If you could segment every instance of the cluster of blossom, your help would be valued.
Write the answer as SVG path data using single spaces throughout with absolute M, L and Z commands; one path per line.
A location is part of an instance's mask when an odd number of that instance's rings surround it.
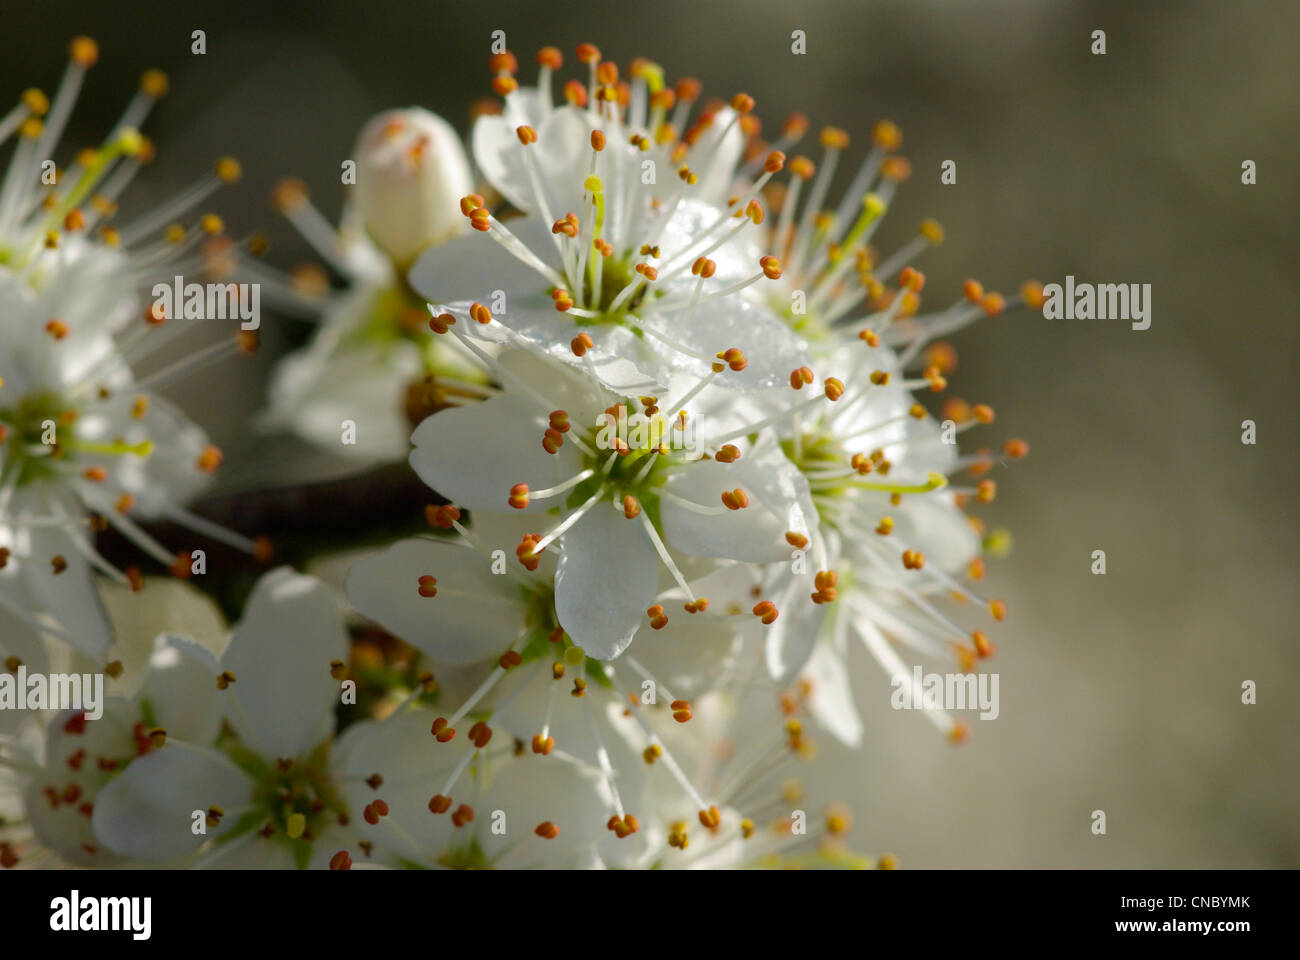
M 94 48 L 77 40 L 69 73 L 42 130 L 43 98 L 31 91 L 0 130 L 22 136 L 0 206 L 0 651 L 9 670 L 47 666 L 67 644 L 119 681 L 100 718 L 64 711 L 37 729 L 0 726 L 0 762 L 21 803 L 0 843 L 2 860 L 221 866 L 707 866 L 874 863 L 844 853 L 847 816 L 835 807 L 806 811 L 791 767 L 813 758 L 814 727 L 854 747 L 864 738 L 850 683 L 850 640 L 856 636 L 890 676 L 913 676 L 904 657 L 951 658 L 965 670 L 994 651 L 984 621 L 1002 621 L 1006 607 L 973 591 L 992 540 L 964 508 L 993 499 L 992 468 L 1027 453 L 1023 440 L 960 454 L 955 436 L 994 419 L 990 408 L 949 398 L 937 420 L 915 395 L 944 390 L 956 356 L 941 337 L 1019 302 L 1042 303 L 1036 283 L 1009 300 L 970 280 L 953 302 L 925 314 L 917 257 L 944 237 L 933 220 L 898 250 L 882 255 L 871 241 L 908 170 L 895 124 L 876 123 L 867 155 L 841 198 L 829 196 L 847 132 L 823 128 L 817 160 L 793 154 L 809 123 L 796 114 L 766 143 L 749 95 L 705 102 L 694 79 L 668 85 L 656 64 L 638 59 L 623 73 L 589 43 L 578 46 L 579 75 L 555 94 L 561 51 L 539 50 L 536 87 L 520 87 L 513 54 L 492 56 L 492 88 L 501 100 L 476 118 L 469 160 L 450 125 L 421 109 L 385 112 L 362 131 L 355 153 L 357 179 L 342 228 L 331 228 L 297 180 L 281 182 L 273 199 L 347 285 L 333 290 L 320 269 L 284 274 L 245 259 L 238 268 L 283 307 L 321 318 L 312 343 L 280 364 L 264 422 L 368 464 L 404 458 L 437 498 L 426 510 L 427 532 L 353 560 L 340 589 L 282 566 L 260 578 L 231 637 L 116 636 L 96 596 L 96 574 L 141 587 L 139 572 L 115 570 L 95 552 L 91 531 L 106 521 L 178 573 L 186 569 L 133 518 L 178 520 L 265 558 L 266 546 L 221 530 L 181 508 L 221 457 L 181 415 L 144 391 L 173 372 L 134 381 L 130 368 L 144 334 L 168 318 L 140 314 L 132 284 L 193 254 L 210 222 L 149 237 L 234 174 L 231 164 L 136 224 L 90 235 L 149 150 L 134 128 L 166 82 L 151 72 L 114 134 L 49 189 L 24 192 L 66 114 Z M 926 713 L 954 741 L 966 728 L 940 709 Z M 39 437 L 50 419 L 60 432 L 56 445 Z M 358 442 L 339 445 L 344 420 Z

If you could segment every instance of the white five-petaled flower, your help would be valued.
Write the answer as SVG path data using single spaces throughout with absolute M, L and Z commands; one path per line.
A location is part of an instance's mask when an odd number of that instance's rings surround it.
M 762 667 L 756 643 L 743 655 L 754 571 L 748 564 L 724 566 L 691 581 L 700 598 L 685 602 L 686 615 L 675 613 L 684 596 L 671 587 L 662 594 L 638 644 L 615 660 L 601 660 L 574 643 L 558 622 L 553 564 L 544 554 L 527 574 L 501 565 L 500 556 L 526 526 L 519 515 L 474 514 L 472 531 L 461 524 L 459 509 L 447 505 L 428 511 L 433 526 L 456 530 L 461 542 L 430 538 L 406 540 L 354 564 L 347 579 L 347 596 L 357 609 L 455 674 L 453 684 L 469 692 L 418 710 L 419 690 L 362 737 L 403 738 L 404 767 L 395 784 L 388 769 L 376 768 L 395 829 L 379 841 L 404 862 L 462 866 L 733 866 L 821 840 L 823 830 L 792 836 L 784 812 L 767 821 L 761 812 L 786 788 L 784 763 L 812 754 L 794 715 L 800 705 L 785 697 L 781 723 L 771 724 L 776 703 L 751 674 Z M 759 691 L 770 713 L 742 741 L 750 750 L 726 764 L 717 751 L 735 752 L 727 736 L 730 700 Z M 690 853 L 687 824 L 698 820 L 702 828 Z M 831 834 L 843 825 L 829 817 Z
M 765 211 L 756 198 L 785 157 L 773 150 L 762 174 L 742 195 L 726 197 L 740 158 L 743 118 L 754 106 L 751 98 L 739 93 L 730 106 L 706 111 L 692 129 L 680 133 L 667 119 L 674 102 L 658 68 L 642 61 L 634 74 L 628 102 L 619 101 L 616 68 L 585 44 L 579 58 L 591 68 L 588 92 L 559 108 L 550 103 L 549 74 L 559 62 L 555 51 L 545 53 L 539 90 L 522 91 L 511 76 L 513 59 L 494 58 L 497 90 L 506 97 L 502 115 L 480 117 L 473 135 L 475 157 L 492 186 L 524 212 L 523 218 L 503 220 L 489 212 L 481 195 L 464 196 L 460 208 L 477 233 L 425 253 L 411 271 L 411 286 L 456 319 L 453 334 L 515 344 L 588 369 L 605 385 L 622 393 L 662 390 L 676 372 L 705 373 L 721 351 L 738 347 L 754 360 L 750 370 L 731 385 L 756 388 L 780 381 L 774 371 L 800 364 L 803 344 L 777 317 L 740 293 L 748 286 L 781 276 L 780 264 L 755 242 Z M 690 102 L 676 115 L 682 123 Z
M 680 424 L 691 421 L 685 407 L 713 379 L 730 371 L 725 362 L 659 408 L 652 398 L 620 397 L 578 371 L 525 351 L 509 350 L 490 362 L 507 391 L 483 402 L 445 411 L 425 420 L 413 434 L 412 467 L 429 486 L 458 505 L 474 511 L 500 511 L 509 506 L 535 518 L 536 528 L 515 547 L 518 561 L 529 567 L 554 543 L 562 549 L 555 576 L 555 604 L 560 624 L 576 643 L 600 659 L 614 658 L 628 645 L 659 590 L 659 569 L 662 564 L 689 602 L 696 599 L 672 553 L 750 563 L 780 560 L 788 553 L 787 534 L 808 535 L 815 520 L 805 484 L 773 439 L 748 425 L 726 431 L 723 417 L 702 414 L 694 448 L 682 448 Z M 619 431 L 630 410 L 638 415 L 645 429 Z M 741 367 L 745 358 L 732 354 L 731 365 Z
M 912 391 L 942 392 L 956 360 L 950 344 L 933 342 L 982 316 L 995 317 L 1014 304 L 1042 305 L 1041 285 L 1029 282 L 1010 301 L 970 279 L 953 303 L 933 313 L 919 314 L 924 277 L 911 263 L 921 252 L 943 242 L 943 228 L 934 220 L 924 220 L 915 238 L 885 258 L 870 243 L 900 184 L 910 176 L 910 164 L 896 153 L 903 136 L 896 125 L 885 119 L 872 128 L 872 146 L 843 196 L 828 209 L 830 185 L 849 134 L 832 126 L 821 131 L 822 163 L 797 155 L 787 166 L 790 175 L 768 244 L 785 266 L 779 282 L 748 290 L 808 339 L 812 365 L 841 377 L 849 392 L 838 404 L 797 416 L 777 415 L 771 423 L 787 455 L 810 485 L 820 521 L 811 545 L 815 561 L 769 568 L 764 587 L 788 615 L 766 635 L 771 676 L 783 683 L 801 672 L 811 712 L 844 741 L 856 745 L 863 733 L 849 694 L 846 637 L 858 636 L 890 675 L 912 677 L 895 647 L 898 643 L 930 659 L 955 652 L 963 671 L 994 650 L 983 630 L 962 628 L 942 607 L 945 593 L 987 608 L 996 621 L 1006 615 L 1003 602 L 979 598 L 964 581 L 982 576 L 980 524 L 962 512 L 967 503 L 992 501 L 997 486 L 987 477 L 972 486 L 950 486 L 963 471 L 982 478 L 997 462 L 1022 458 L 1029 448 L 1022 440 L 1006 441 L 1001 459 L 988 450 L 959 456 L 956 436 L 993 418 L 991 408 L 950 398 L 938 423 L 912 395 Z M 941 730 L 960 741 L 966 728 L 939 710 L 929 716 Z M 746 399 L 757 407 L 789 407 L 778 393 Z M 790 384 L 797 390 L 815 380 L 812 368 L 792 370 Z
M 333 753 L 334 707 L 340 700 L 340 685 L 331 672 L 347 657 L 347 639 L 336 595 L 321 582 L 280 567 L 259 579 L 220 662 L 207 655 L 207 682 L 217 697 L 197 699 L 193 709 L 228 723 L 231 733 L 219 733 L 213 724 L 199 724 L 202 735 L 190 740 L 168 733 L 163 744 L 139 757 L 99 790 L 93 813 L 94 834 L 103 846 L 121 856 L 147 862 L 168 862 L 199 853 L 202 866 L 323 866 L 359 827 L 339 795 L 340 777 Z

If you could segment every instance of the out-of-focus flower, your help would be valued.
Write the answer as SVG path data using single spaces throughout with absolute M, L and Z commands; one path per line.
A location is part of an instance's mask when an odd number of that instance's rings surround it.
M 193 743 L 210 743 L 216 738 L 221 720 L 217 690 L 212 680 L 217 671 L 216 661 L 208 650 L 180 637 L 162 636 L 158 640 L 137 692 L 131 698 L 109 697 L 102 705 L 102 715 L 93 719 L 84 711 L 65 711 L 52 717 L 45 732 L 42 763 L 29 759 L 30 774 L 25 792 L 25 807 L 34 842 L 31 852 L 23 851 L 23 858 L 39 866 L 53 853 L 65 863 L 86 866 L 106 867 L 123 864 L 122 858 L 102 846 L 93 833 L 92 818 L 100 791 L 139 758 L 159 749 L 170 737 Z
M 264 264 L 251 261 L 242 267 L 249 277 L 261 281 L 275 305 L 321 322 L 310 343 L 281 360 L 272 380 L 263 426 L 292 432 L 323 449 L 362 465 L 399 460 L 408 453 L 410 430 L 429 412 L 481 398 L 486 377 L 473 357 L 451 341 L 436 341 L 428 331 L 425 304 L 408 287 L 403 276 L 411 258 L 466 229 L 457 199 L 474 188 L 468 162 L 457 135 L 443 119 L 421 108 L 382 112 L 365 126 L 353 155 L 356 178 L 341 226 L 335 230 L 312 204 L 301 180 L 283 180 L 272 193 L 275 204 L 347 286 L 334 292 L 320 268 L 305 268 L 283 277 Z M 344 421 L 356 426 L 349 443 L 341 442 Z
M 472 190 L 472 175 L 458 135 L 444 119 L 423 109 L 412 108 L 385 112 L 372 119 L 363 129 L 354 152 L 356 160 L 356 207 L 362 226 L 373 241 L 400 270 L 427 248 L 451 238 L 464 228 L 455 201 Z
M 781 683 L 803 670 L 802 692 L 813 714 L 846 743 L 858 744 L 863 731 L 851 698 L 847 666 L 847 637 L 859 637 L 890 675 L 912 678 L 894 645 L 901 644 L 929 659 L 954 656 L 964 671 L 994 650 L 983 630 L 960 627 L 943 608 L 946 594 L 979 604 L 997 621 L 1005 617 L 1005 604 L 977 596 L 967 583 L 983 572 L 979 523 L 962 512 L 968 504 L 992 501 L 997 485 L 984 475 L 995 466 L 1026 455 L 1024 441 L 1007 440 L 999 457 L 987 449 L 960 456 L 956 438 L 968 429 L 993 420 L 991 407 L 950 398 L 938 423 L 912 393 L 941 393 L 955 364 L 955 350 L 936 339 L 1022 302 L 1041 306 L 1041 286 L 1029 282 L 1010 300 L 970 279 L 954 303 L 929 315 L 919 313 L 925 276 L 912 265 L 915 258 L 944 239 L 939 223 L 926 219 L 913 240 L 883 259 L 870 242 L 899 186 L 910 176 L 910 164 L 896 153 L 903 135 L 891 121 L 881 121 L 872 130 L 872 147 L 840 201 L 827 210 L 829 187 L 849 134 L 834 127 L 822 130 L 823 156 L 819 167 L 800 155 L 789 163 L 790 180 L 780 191 L 780 211 L 768 242 L 785 264 L 779 282 L 749 290 L 809 340 L 813 366 L 791 371 L 789 384 L 797 391 L 830 374 L 850 386 L 838 403 L 792 416 L 776 412 L 770 422 L 789 458 L 809 484 L 820 519 L 808 548 L 812 562 L 770 568 L 765 587 L 788 616 L 767 633 L 769 671 Z M 931 721 L 957 741 L 967 729 L 942 711 L 928 711 Z M 748 400 L 760 408 L 789 407 L 778 393 Z M 966 472 L 974 477 L 969 485 L 951 485 Z
M 29 627 L 66 640 L 99 663 L 112 637 L 93 589 L 92 570 L 138 586 L 139 573 L 117 571 L 95 552 L 91 533 L 105 525 L 113 526 L 159 562 L 170 567 L 178 559 L 139 527 L 138 519 L 172 519 L 254 552 L 253 542 L 222 532 L 182 509 L 221 462 L 221 454 L 181 412 L 154 394 L 155 390 L 203 362 L 256 344 L 245 331 L 141 379 L 133 377 L 130 366 L 159 342 L 158 329 L 171 320 L 170 332 L 190 321 L 153 308 L 142 312 L 138 290 L 164 269 L 170 276 L 201 270 L 205 260 L 193 252 L 202 240 L 225 229 L 219 218 L 208 214 L 189 227 L 172 222 L 240 173 L 237 162 L 227 158 L 190 188 L 130 223 L 93 228 L 116 213 L 117 199 L 153 150 L 135 129 L 167 87 L 160 71 L 146 72 L 138 93 L 101 148 L 81 152 L 69 168 L 57 171 L 47 165 L 98 49 L 87 37 L 71 44 L 71 62 L 52 105 L 37 91 L 28 91 L 17 108 L 0 121 L 0 136 L 18 135 L 20 140 L 0 195 L 0 607 Z
M 163 745 L 136 759 L 98 792 L 93 819 L 95 837 L 107 848 L 131 860 L 166 863 L 201 851 L 204 865 L 255 867 L 324 865 L 330 857 L 322 848 L 349 839 L 350 813 L 340 802 L 337 770 L 331 758 L 335 705 L 340 701 L 340 686 L 330 673 L 346 655 L 347 643 L 337 599 L 324 584 L 281 567 L 259 579 L 219 664 L 213 661 L 206 682 L 215 693 L 215 717 L 226 720 L 230 731 L 215 737 L 216 729 L 190 740 L 168 734 Z M 202 811 L 207 830 L 194 832 L 194 811 Z

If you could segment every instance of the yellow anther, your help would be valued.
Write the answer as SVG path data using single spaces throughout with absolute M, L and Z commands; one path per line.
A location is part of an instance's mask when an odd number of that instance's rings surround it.
M 156 99 L 165 96 L 169 88 L 169 82 L 166 73 L 158 69 L 149 69 L 141 76 L 140 88 L 146 95 Z
M 222 157 L 216 163 L 214 169 L 216 176 L 224 183 L 233 183 L 239 180 L 242 175 L 242 168 L 239 162 L 231 157 Z
M 45 115 L 49 108 L 49 100 L 41 90 L 31 87 L 22 94 L 21 100 L 32 116 L 37 117 Z

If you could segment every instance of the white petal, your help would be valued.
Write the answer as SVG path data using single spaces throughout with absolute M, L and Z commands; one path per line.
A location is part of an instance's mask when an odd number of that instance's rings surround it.
M 455 833 L 449 814 L 433 815 L 427 805 L 434 794 L 443 791 L 446 781 L 471 744 L 464 734 L 445 744 L 438 744 L 430 733 L 431 716 L 426 712 L 418 711 L 378 721 L 362 721 L 347 728 L 334 748 L 331 768 L 356 823 L 364 807 L 378 797 L 389 805 L 388 819 L 402 830 L 382 829 L 373 832 L 379 857 L 381 847 L 400 857 L 423 863 L 445 852 Z M 455 802 L 469 802 L 481 817 L 490 813 L 476 801 L 472 782 L 467 772 L 449 792 Z M 364 781 L 375 774 L 382 776 L 383 784 L 377 792 Z M 359 862 L 362 858 L 359 849 L 349 847 L 352 857 Z
M 894 533 L 897 539 L 924 553 L 927 564 L 933 563 L 950 573 L 962 570 L 981 552 L 980 538 L 970 523 L 968 516 L 954 504 L 953 496 L 945 491 L 937 491 L 929 494 L 905 497 L 902 504 L 892 515 L 895 521 Z
M 405 339 L 375 342 L 360 339 L 356 332 L 323 325 L 308 346 L 287 356 L 277 365 L 269 391 L 269 408 L 263 420 L 264 425 L 290 429 L 313 444 L 340 456 L 378 462 L 398 461 L 408 454 L 411 426 L 404 412 L 404 387 L 423 372 L 423 358 L 417 345 Z M 346 419 L 356 423 L 355 444 L 342 444 L 342 424 Z M 375 295 L 373 289 L 365 290 L 367 301 Z
M 671 372 L 671 361 L 658 341 L 641 337 L 625 326 L 612 323 L 582 324 L 570 315 L 556 311 L 549 296 L 533 294 L 511 296 L 507 313 L 494 315 L 509 333 L 495 326 L 481 327 L 468 318 L 468 303 L 451 303 L 447 308 L 473 333 L 493 342 L 520 343 L 528 349 L 550 359 L 586 371 L 586 359 L 590 359 L 600 382 L 610 390 L 629 394 L 661 389 Z M 582 361 L 573 355 L 570 344 L 573 337 L 585 332 L 594 342 Z
M 220 870 L 290 870 L 296 867 L 290 848 L 275 838 L 262 838 L 255 830 L 214 847 L 193 865 L 193 869 Z
M 829 643 L 817 643 L 803 673 L 811 683 L 811 694 L 807 701 L 810 712 L 826 729 L 846 746 L 857 747 L 862 743 L 863 726 L 854 703 L 847 666 L 841 655 L 834 652 Z
M 591 123 L 585 111 L 568 105 L 554 110 L 545 119 L 541 118 L 540 103 L 534 90 L 520 90 L 511 96 L 510 109 L 503 115 L 481 117 L 476 123 L 471 136 L 473 154 L 486 179 L 516 207 L 529 213 L 538 213 L 535 191 L 525 161 L 525 149 L 531 150 L 540 170 L 539 179 L 554 217 L 560 217 L 571 211 L 583 217 L 582 192 L 586 171 L 584 161 L 590 153 L 589 138 Z M 537 142 L 526 148 L 520 145 L 516 133 L 517 126 L 524 122 L 531 124 L 538 133 Z M 523 113 L 523 120 L 516 114 L 516 109 Z
M 501 395 L 484 401 L 442 411 L 425 419 L 411 437 L 415 447 L 410 456 L 411 466 L 426 484 L 459 506 L 474 510 L 502 511 L 509 508 L 510 489 L 517 483 L 526 483 L 533 489 L 544 489 L 579 472 L 579 455 L 572 443 L 561 447 L 556 455 L 549 454 L 541 447 L 548 413 L 535 405 Z M 537 512 L 552 504 L 542 500 L 526 509 Z
M 666 607 L 669 623 L 656 632 L 645 622 L 634 636 L 635 648 L 632 655 L 675 697 L 693 699 L 716 684 L 735 664 L 743 638 L 736 625 L 707 614 L 689 614 L 678 605 Z M 721 599 L 704 593 L 699 584 L 692 584 L 700 593 L 709 596 L 711 607 Z
M 597 659 L 612 659 L 624 650 L 631 641 L 655 595 L 659 560 L 655 549 L 638 520 L 629 520 L 607 503 L 598 503 L 564 535 L 564 551 L 555 575 L 555 607 L 559 621 L 573 642 Z
M 124 669 L 119 677 L 106 679 L 107 688 L 113 693 L 124 696 L 134 696 L 145 679 L 150 659 L 154 654 L 159 636 L 165 633 L 178 635 L 219 657 L 228 644 L 229 628 L 220 610 L 213 600 L 190 582 L 170 577 L 146 577 L 144 590 L 138 594 L 125 585 L 103 579 L 98 583 L 100 597 L 110 621 L 115 626 L 115 641 L 105 655 L 106 659 L 120 662 Z M 208 685 L 216 689 L 209 676 Z
M 49 615 L 65 632 L 70 643 L 93 660 L 102 663 L 104 652 L 112 641 L 111 629 L 97 593 L 91 568 L 72 539 L 75 535 L 55 526 L 33 526 L 25 528 L 26 539 L 19 562 L 26 586 L 29 611 Z M 54 557 L 62 557 L 67 565 L 63 573 L 55 574 L 51 564 Z
M 756 445 L 743 450 L 740 460 L 727 464 L 712 460 L 695 461 L 671 473 L 665 489 L 677 496 L 710 509 L 723 507 L 722 492 L 742 488 L 750 500 L 747 508 L 704 515 L 665 497 L 660 503 L 664 537 L 672 547 L 690 555 L 720 557 L 760 563 L 789 559 L 791 549 L 784 536 L 789 530 L 806 535 L 817 523 L 806 480 L 786 458 L 771 435 L 765 434 Z
M 49 672 L 48 659 L 43 642 L 35 630 L 7 610 L 4 603 L 0 603 L 0 664 L 13 657 L 26 666 L 29 674 Z M 25 710 L 0 710 L 0 737 L 9 736 L 16 737 L 19 729 L 37 722 L 37 717 L 33 712 Z M 21 607 L 23 603 L 22 599 L 6 592 L 5 596 Z M 0 578 L 0 590 L 6 590 L 6 583 L 13 578 Z
M 827 606 L 812 603 L 811 596 L 815 588 L 810 563 L 805 575 L 796 575 L 789 572 L 786 564 L 774 565 L 773 574 L 768 577 L 764 597 L 774 602 L 780 612 L 778 619 L 771 624 L 762 626 L 765 660 L 769 674 L 778 684 L 786 684 L 811 656 L 827 612 Z
M 337 597 L 325 584 L 315 578 L 300 575 L 287 568 L 279 568 L 263 576 L 256 584 L 222 661 L 222 667 L 237 678 L 224 693 L 237 699 L 239 709 L 228 707 L 229 719 L 254 748 L 267 758 L 295 758 L 318 745 L 332 730 L 332 709 L 339 696 L 339 684 L 330 675 L 331 660 L 346 660 L 348 644 Z
M 501 857 L 497 865 L 503 867 L 570 867 L 592 864 L 591 847 L 608 833 L 604 824 L 613 810 L 612 799 L 605 780 L 590 766 L 578 766 L 554 755 L 546 757 L 529 752 L 508 759 L 501 767 L 478 807 L 487 810 L 501 810 L 505 814 L 508 833 L 502 837 L 485 830 L 481 837 L 488 858 Z M 552 840 L 544 840 L 531 834 L 542 821 L 549 821 L 559 828 L 560 834 Z M 521 837 L 525 838 L 522 843 L 513 843 Z
M 101 790 L 94 807 L 93 822 L 95 834 L 105 846 L 126 857 L 152 861 L 173 860 L 194 852 L 208 837 L 191 833 L 192 813 L 216 805 L 231 812 L 250 802 L 253 785 L 249 778 L 221 753 L 176 742 L 133 761 L 126 770 Z
M 419 257 L 407 276 L 413 289 L 432 304 L 479 301 L 492 307 L 493 291 L 502 290 L 507 292 L 506 316 L 517 299 L 528 296 L 548 298 L 546 279 L 532 267 L 523 262 L 488 236 L 474 232 L 428 250 Z M 508 222 L 507 228 L 512 232 L 527 230 L 526 220 Z M 546 256 L 542 249 L 545 263 L 555 266 L 559 261 Z
M 493 575 L 489 557 L 458 543 L 438 540 L 412 539 L 398 542 L 385 551 L 360 559 L 349 571 L 345 588 L 350 603 L 362 614 L 440 662 L 457 665 L 473 664 L 504 652 L 525 623 L 526 612 L 517 583 L 507 575 Z M 429 599 L 418 592 L 419 577 L 427 575 L 437 578 L 437 595 Z
M 727 370 L 713 382 L 735 389 L 758 389 L 771 387 L 788 380 L 790 372 L 808 363 L 807 345 L 792 332 L 784 322 L 769 311 L 735 295 L 697 305 L 689 310 L 650 314 L 644 321 L 646 326 L 709 360 L 697 359 L 680 354 L 672 355 L 674 368 L 702 376 L 709 372 L 711 360 L 716 354 L 732 347 L 740 348 L 749 362 L 741 372 Z
M 195 744 L 206 745 L 214 741 L 220 729 L 224 693 L 217 689 L 214 678 L 221 670 L 211 651 L 191 641 L 175 636 L 159 637 L 138 698 L 150 708 L 155 722 L 166 730 L 169 737 L 176 737 Z

